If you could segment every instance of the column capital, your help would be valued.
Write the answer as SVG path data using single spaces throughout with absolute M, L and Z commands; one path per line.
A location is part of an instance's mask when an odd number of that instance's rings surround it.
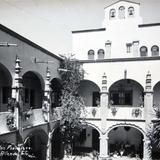
M 146 76 L 146 81 L 145 92 L 150 92 L 148 93 L 152 92 L 152 80 L 150 71 L 149 70 Z

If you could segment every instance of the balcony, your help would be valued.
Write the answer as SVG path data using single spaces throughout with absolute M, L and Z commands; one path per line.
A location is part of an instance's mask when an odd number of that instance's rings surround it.
M 142 107 L 126 106 L 112 106 L 108 109 L 108 113 L 106 119 L 112 119 L 125 120 L 123 119 L 132 120 L 144 120 L 144 108 Z M 86 112 L 82 113 L 82 117 L 84 117 L 88 120 L 92 119 L 96 120 L 101 119 L 101 107 L 99 107 L 87 106 L 86 108 L 85 106 L 85 111 Z M 60 107 L 56 107 L 58 108 L 55 108 L 53 113 L 52 114 L 51 119 L 52 121 L 61 119 L 60 118 Z M 106 111 L 107 113 L 107 109 L 106 107 Z
M 34 126 L 44 124 L 45 122 L 42 110 L 41 108 L 37 109 L 34 109 L 30 111 L 26 112 L 24 112 L 23 121 L 23 128 Z
M 85 119 L 100 119 L 101 118 L 100 111 L 100 107 L 96 107 L 88 106 L 86 107 L 85 108 L 85 113 L 84 114 L 86 115 L 83 115 L 87 118 Z
M 82 112 L 82 117 L 85 117 L 87 119 L 100 119 L 100 107 L 96 107 L 88 106 L 84 108 L 86 109 L 84 110 L 86 111 Z M 56 109 L 55 107 L 52 113 L 51 118 L 52 121 L 57 120 L 59 120 L 61 118 L 60 111 L 61 108 L 60 107 L 56 107 Z
M 144 120 L 144 108 L 140 107 L 128 106 L 111 106 L 109 109 L 107 118 L 110 119 L 117 119 L 122 120 L 120 119 L 124 120 L 122 119 L 129 120 Z
M 7 116 L 11 113 L 9 112 L 0 112 L 0 117 L 1 127 L 0 134 L 2 134 L 10 132 L 10 131 L 7 125 L 6 126 L 6 122 Z

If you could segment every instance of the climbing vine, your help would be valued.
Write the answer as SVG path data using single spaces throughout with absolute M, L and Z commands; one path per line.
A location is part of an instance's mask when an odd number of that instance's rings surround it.
M 66 57 L 64 57 L 64 61 L 61 62 L 60 67 L 63 70 L 60 70 L 60 73 L 62 81 L 62 93 L 60 99 L 61 112 L 60 127 L 60 131 L 62 135 L 62 139 L 64 144 L 71 144 L 78 136 L 82 129 L 85 121 L 85 116 L 81 116 L 86 114 L 85 113 L 84 106 L 85 108 L 84 102 L 82 98 L 78 93 L 78 88 L 80 84 L 80 82 L 83 78 L 84 72 L 82 68 L 81 69 L 81 64 L 76 60 L 74 59 L 70 59 L 73 57 L 72 56 L 68 58 Z M 71 152 L 68 150 L 66 150 L 67 153 Z

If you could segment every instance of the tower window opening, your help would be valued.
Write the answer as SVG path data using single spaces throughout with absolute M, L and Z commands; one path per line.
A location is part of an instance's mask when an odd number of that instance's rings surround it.
M 119 9 L 119 19 L 124 19 L 125 17 L 125 7 L 124 6 L 120 6 Z
M 156 45 L 155 45 L 151 47 L 151 50 L 152 56 L 159 56 L 159 47 Z
M 112 19 L 115 18 L 116 14 L 116 13 L 115 9 L 111 9 L 110 12 L 110 16 L 109 14 L 110 17 L 108 18 Z
M 148 54 L 148 50 L 146 46 L 142 46 L 140 49 L 140 56 L 142 57 L 146 57 Z
M 134 8 L 133 7 L 129 7 L 128 10 L 128 15 L 129 17 L 133 17 L 134 15 Z

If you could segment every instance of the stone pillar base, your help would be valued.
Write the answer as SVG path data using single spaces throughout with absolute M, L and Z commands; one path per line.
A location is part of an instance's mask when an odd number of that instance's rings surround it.
M 109 157 L 99 157 L 99 160 L 108 160 Z

